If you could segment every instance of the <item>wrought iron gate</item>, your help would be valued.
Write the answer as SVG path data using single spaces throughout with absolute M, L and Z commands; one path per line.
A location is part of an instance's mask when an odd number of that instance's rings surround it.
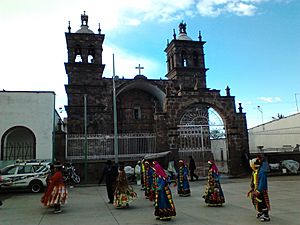
M 215 143 L 211 144 L 214 140 L 213 134 L 217 131 L 220 134 L 225 135 L 223 122 L 217 113 L 211 108 L 205 105 L 197 104 L 187 109 L 181 118 L 180 123 L 177 130 L 178 131 L 179 145 L 179 157 L 183 159 L 188 162 L 189 156 L 193 156 L 195 160 L 197 168 L 197 173 L 202 176 L 206 175 L 207 171 L 207 161 L 210 159 L 215 159 L 212 150 L 212 146 L 215 147 Z
M 118 157 L 124 159 L 138 159 L 143 158 L 145 154 L 151 153 L 155 153 L 156 149 L 156 138 L 155 134 L 151 133 L 132 133 L 128 134 L 122 134 L 118 135 L 118 146 L 119 148 L 118 153 L 119 153 Z M 87 157 L 89 160 L 114 159 L 114 135 L 92 134 L 88 134 L 86 138 L 87 138 Z M 85 155 L 84 152 L 84 146 L 85 136 L 82 134 L 67 134 L 67 144 L 66 159 L 71 160 L 83 160 Z

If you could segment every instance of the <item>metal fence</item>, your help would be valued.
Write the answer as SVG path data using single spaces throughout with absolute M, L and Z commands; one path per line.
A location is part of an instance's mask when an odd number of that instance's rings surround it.
M 83 160 L 85 156 L 84 148 L 85 138 L 87 139 L 87 159 L 91 160 L 112 159 L 114 158 L 114 135 L 92 134 L 88 134 L 86 138 L 83 134 L 67 134 L 67 144 L 66 159 L 71 160 Z M 151 133 L 131 133 L 129 134 L 122 134 L 118 135 L 118 157 L 124 159 L 137 159 L 142 158 L 145 154 L 152 153 L 156 153 L 156 138 L 155 134 Z
M 16 159 L 22 160 L 35 159 L 36 155 L 34 145 L 35 144 L 23 142 L 18 142 L 20 143 L 8 143 L 4 148 L 3 155 L 3 159 L 1 160 L 18 160 Z

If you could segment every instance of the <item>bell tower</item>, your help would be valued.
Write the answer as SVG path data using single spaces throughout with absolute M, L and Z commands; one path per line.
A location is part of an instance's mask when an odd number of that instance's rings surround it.
M 179 34 L 177 37 L 174 29 L 173 39 L 169 44 L 169 40 L 165 50 L 167 57 L 167 72 L 166 77 L 170 80 L 177 80 L 181 83 L 183 87 L 188 88 L 193 88 L 196 81 L 198 88 L 206 88 L 206 71 L 209 70 L 205 68 L 204 57 L 204 52 L 203 47 L 206 42 L 202 40 L 201 33 L 199 32 L 199 41 L 194 41 L 189 37 L 187 36 L 186 27 L 186 23 L 182 22 L 179 25 Z
M 87 102 L 88 118 L 92 113 L 96 114 L 92 117 L 95 121 L 89 118 L 89 126 L 94 126 L 94 130 L 91 132 L 98 132 L 99 127 L 104 127 L 99 125 L 99 120 L 94 118 L 101 118 L 100 114 L 105 107 L 101 102 L 102 97 L 101 92 L 103 90 L 105 79 L 102 77 L 105 66 L 102 62 L 103 43 L 105 35 L 101 33 L 100 25 L 99 23 L 98 34 L 89 29 L 88 22 L 88 16 L 84 12 L 81 16 L 81 24 L 80 29 L 73 33 L 71 31 L 70 21 L 69 23 L 68 30 L 65 34 L 68 54 L 68 60 L 65 64 L 65 68 L 68 78 L 68 84 L 65 85 L 66 92 L 68 97 L 68 104 L 65 108 L 68 115 L 68 133 L 84 133 L 84 110 L 85 102 Z M 98 117 L 94 116 L 99 115 Z
M 88 17 L 85 13 L 81 15 L 81 28 L 74 33 L 71 33 L 70 21 L 69 24 L 68 31 L 65 35 L 67 44 L 68 56 L 68 61 L 69 62 L 65 63 L 66 73 L 68 74 L 69 82 L 70 83 L 76 82 L 77 83 L 83 82 L 87 79 L 87 75 L 90 79 L 97 78 L 101 78 L 102 76 L 105 65 L 102 64 L 102 47 L 105 35 L 101 34 L 100 23 L 99 25 L 98 34 L 96 34 L 91 30 L 89 29 L 88 22 Z M 87 70 L 90 74 L 86 74 Z

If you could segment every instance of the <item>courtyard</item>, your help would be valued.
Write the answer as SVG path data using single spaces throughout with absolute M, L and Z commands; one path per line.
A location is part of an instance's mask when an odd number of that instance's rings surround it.
M 226 200 L 224 207 L 215 208 L 207 207 L 204 202 L 201 196 L 204 191 L 206 183 L 205 179 L 191 183 L 192 197 L 178 197 L 175 187 L 171 186 L 174 201 L 176 206 L 177 216 L 170 221 L 164 221 L 156 220 L 153 214 L 154 210 L 153 204 L 149 200 L 145 199 L 143 193 L 138 186 L 132 186 L 138 195 L 138 199 L 131 203 L 129 209 L 115 209 L 112 205 L 107 203 L 106 186 L 81 186 L 69 188 L 69 197 L 68 202 L 63 208 L 63 212 L 59 214 L 53 214 L 52 209 L 44 208 L 40 202 L 40 198 L 43 194 L 33 194 L 25 192 L 9 192 L 1 193 L 1 199 L 4 200 L 4 205 L 0 207 L 0 225 L 93 225 L 98 224 L 102 225 L 149 224 L 182 224 L 217 225 L 253 225 L 263 223 L 255 218 L 255 212 L 250 201 L 246 196 L 249 188 L 249 178 L 232 179 L 221 177 L 221 181 Z M 299 217 L 300 207 L 299 201 L 300 197 L 300 175 L 292 176 L 279 176 L 269 177 L 269 192 L 271 204 L 271 221 L 267 224 L 278 225 L 300 225 L 300 219 Z

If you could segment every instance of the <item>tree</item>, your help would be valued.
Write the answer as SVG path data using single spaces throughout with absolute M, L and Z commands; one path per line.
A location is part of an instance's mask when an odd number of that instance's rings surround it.
M 215 130 L 211 130 L 210 133 L 210 139 L 220 139 L 225 138 L 225 134 L 224 130 L 216 129 Z
M 278 114 L 274 117 L 271 118 L 274 120 L 276 120 L 284 118 L 284 115 L 279 113 L 276 113 Z

